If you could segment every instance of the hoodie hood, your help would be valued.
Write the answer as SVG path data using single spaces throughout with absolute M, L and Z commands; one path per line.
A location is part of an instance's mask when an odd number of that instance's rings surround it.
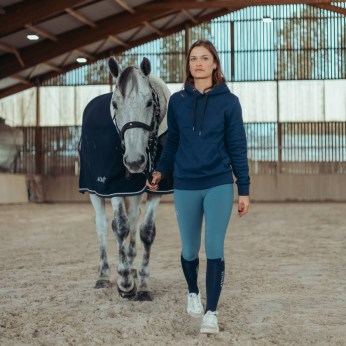
M 194 119 L 193 126 L 193 130 L 195 130 L 196 121 L 196 117 L 197 101 L 198 97 L 204 97 L 201 113 L 201 122 L 199 131 L 199 135 L 201 135 L 202 131 L 205 111 L 208 99 L 208 97 L 224 93 L 228 93 L 230 92 L 226 84 L 226 82 L 224 78 L 222 82 L 222 83 L 216 86 L 212 89 L 204 93 L 199 92 L 198 90 L 194 88 L 191 84 L 187 83 L 184 84 L 185 91 L 189 94 L 192 94 L 194 99 L 193 104 L 193 115 Z

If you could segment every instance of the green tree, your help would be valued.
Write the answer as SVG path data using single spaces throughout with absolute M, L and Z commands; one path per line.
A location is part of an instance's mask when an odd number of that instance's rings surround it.
M 307 5 L 299 14 L 294 12 L 293 17 L 283 20 L 283 27 L 277 30 L 277 43 L 275 48 L 277 49 L 277 79 L 282 80 L 309 79 L 346 78 L 345 53 L 343 49 L 345 42 L 345 21 L 336 12 L 334 16 L 326 16 L 326 11 L 316 8 Z

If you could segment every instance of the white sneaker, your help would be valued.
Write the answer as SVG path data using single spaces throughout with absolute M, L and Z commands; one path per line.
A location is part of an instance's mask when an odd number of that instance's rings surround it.
M 199 317 L 203 316 L 204 312 L 203 306 L 202 306 L 200 293 L 199 291 L 198 295 L 195 293 L 189 293 L 188 296 L 188 300 L 187 313 L 194 317 Z
M 205 333 L 210 334 L 208 333 L 214 334 L 219 333 L 218 321 L 216 315 L 219 313 L 216 311 L 211 311 L 209 310 L 203 317 L 203 321 L 201 326 L 200 333 Z

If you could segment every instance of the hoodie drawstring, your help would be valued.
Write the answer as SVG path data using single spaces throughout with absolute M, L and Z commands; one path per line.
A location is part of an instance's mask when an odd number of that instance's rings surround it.
M 195 89 L 193 89 L 194 97 L 194 119 L 193 126 L 193 130 L 194 132 L 196 121 L 196 116 L 197 100 L 197 94 Z
M 201 135 L 202 128 L 204 119 L 205 110 L 207 102 L 208 96 L 208 94 L 206 94 L 203 104 L 201 114 L 201 122 L 199 135 Z
M 206 105 L 207 104 L 208 94 L 206 93 L 202 107 L 201 116 L 201 121 L 199 135 L 201 135 L 201 133 L 203 125 L 204 118 Z M 196 122 L 196 118 L 197 100 L 197 94 L 196 89 L 193 89 L 194 97 L 194 114 L 193 131 L 195 128 Z

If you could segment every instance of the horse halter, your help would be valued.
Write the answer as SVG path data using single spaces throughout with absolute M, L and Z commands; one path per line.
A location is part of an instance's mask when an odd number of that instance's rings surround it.
M 158 136 L 160 112 L 160 106 L 159 99 L 158 95 L 155 90 L 149 82 L 149 86 L 152 92 L 153 104 L 153 113 L 150 126 L 142 122 L 136 121 L 131 121 L 125 124 L 120 131 L 117 124 L 116 116 L 114 112 L 113 120 L 120 138 L 121 144 L 121 149 L 117 147 L 116 149 L 124 155 L 125 150 L 124 137 L 125 131 L 132 128 L 142 128 L 150 132 L 149 137 L 148 144 L 146 150 L 148 156 L 147 165 L 143 173 L 151 184 L 152 174 L 154 170 L 154 161 L 156 154 L 157 150 Z M 132 174 L 126 167 L 126 174 L 125 176 L 127 180 L 131 180 Z

